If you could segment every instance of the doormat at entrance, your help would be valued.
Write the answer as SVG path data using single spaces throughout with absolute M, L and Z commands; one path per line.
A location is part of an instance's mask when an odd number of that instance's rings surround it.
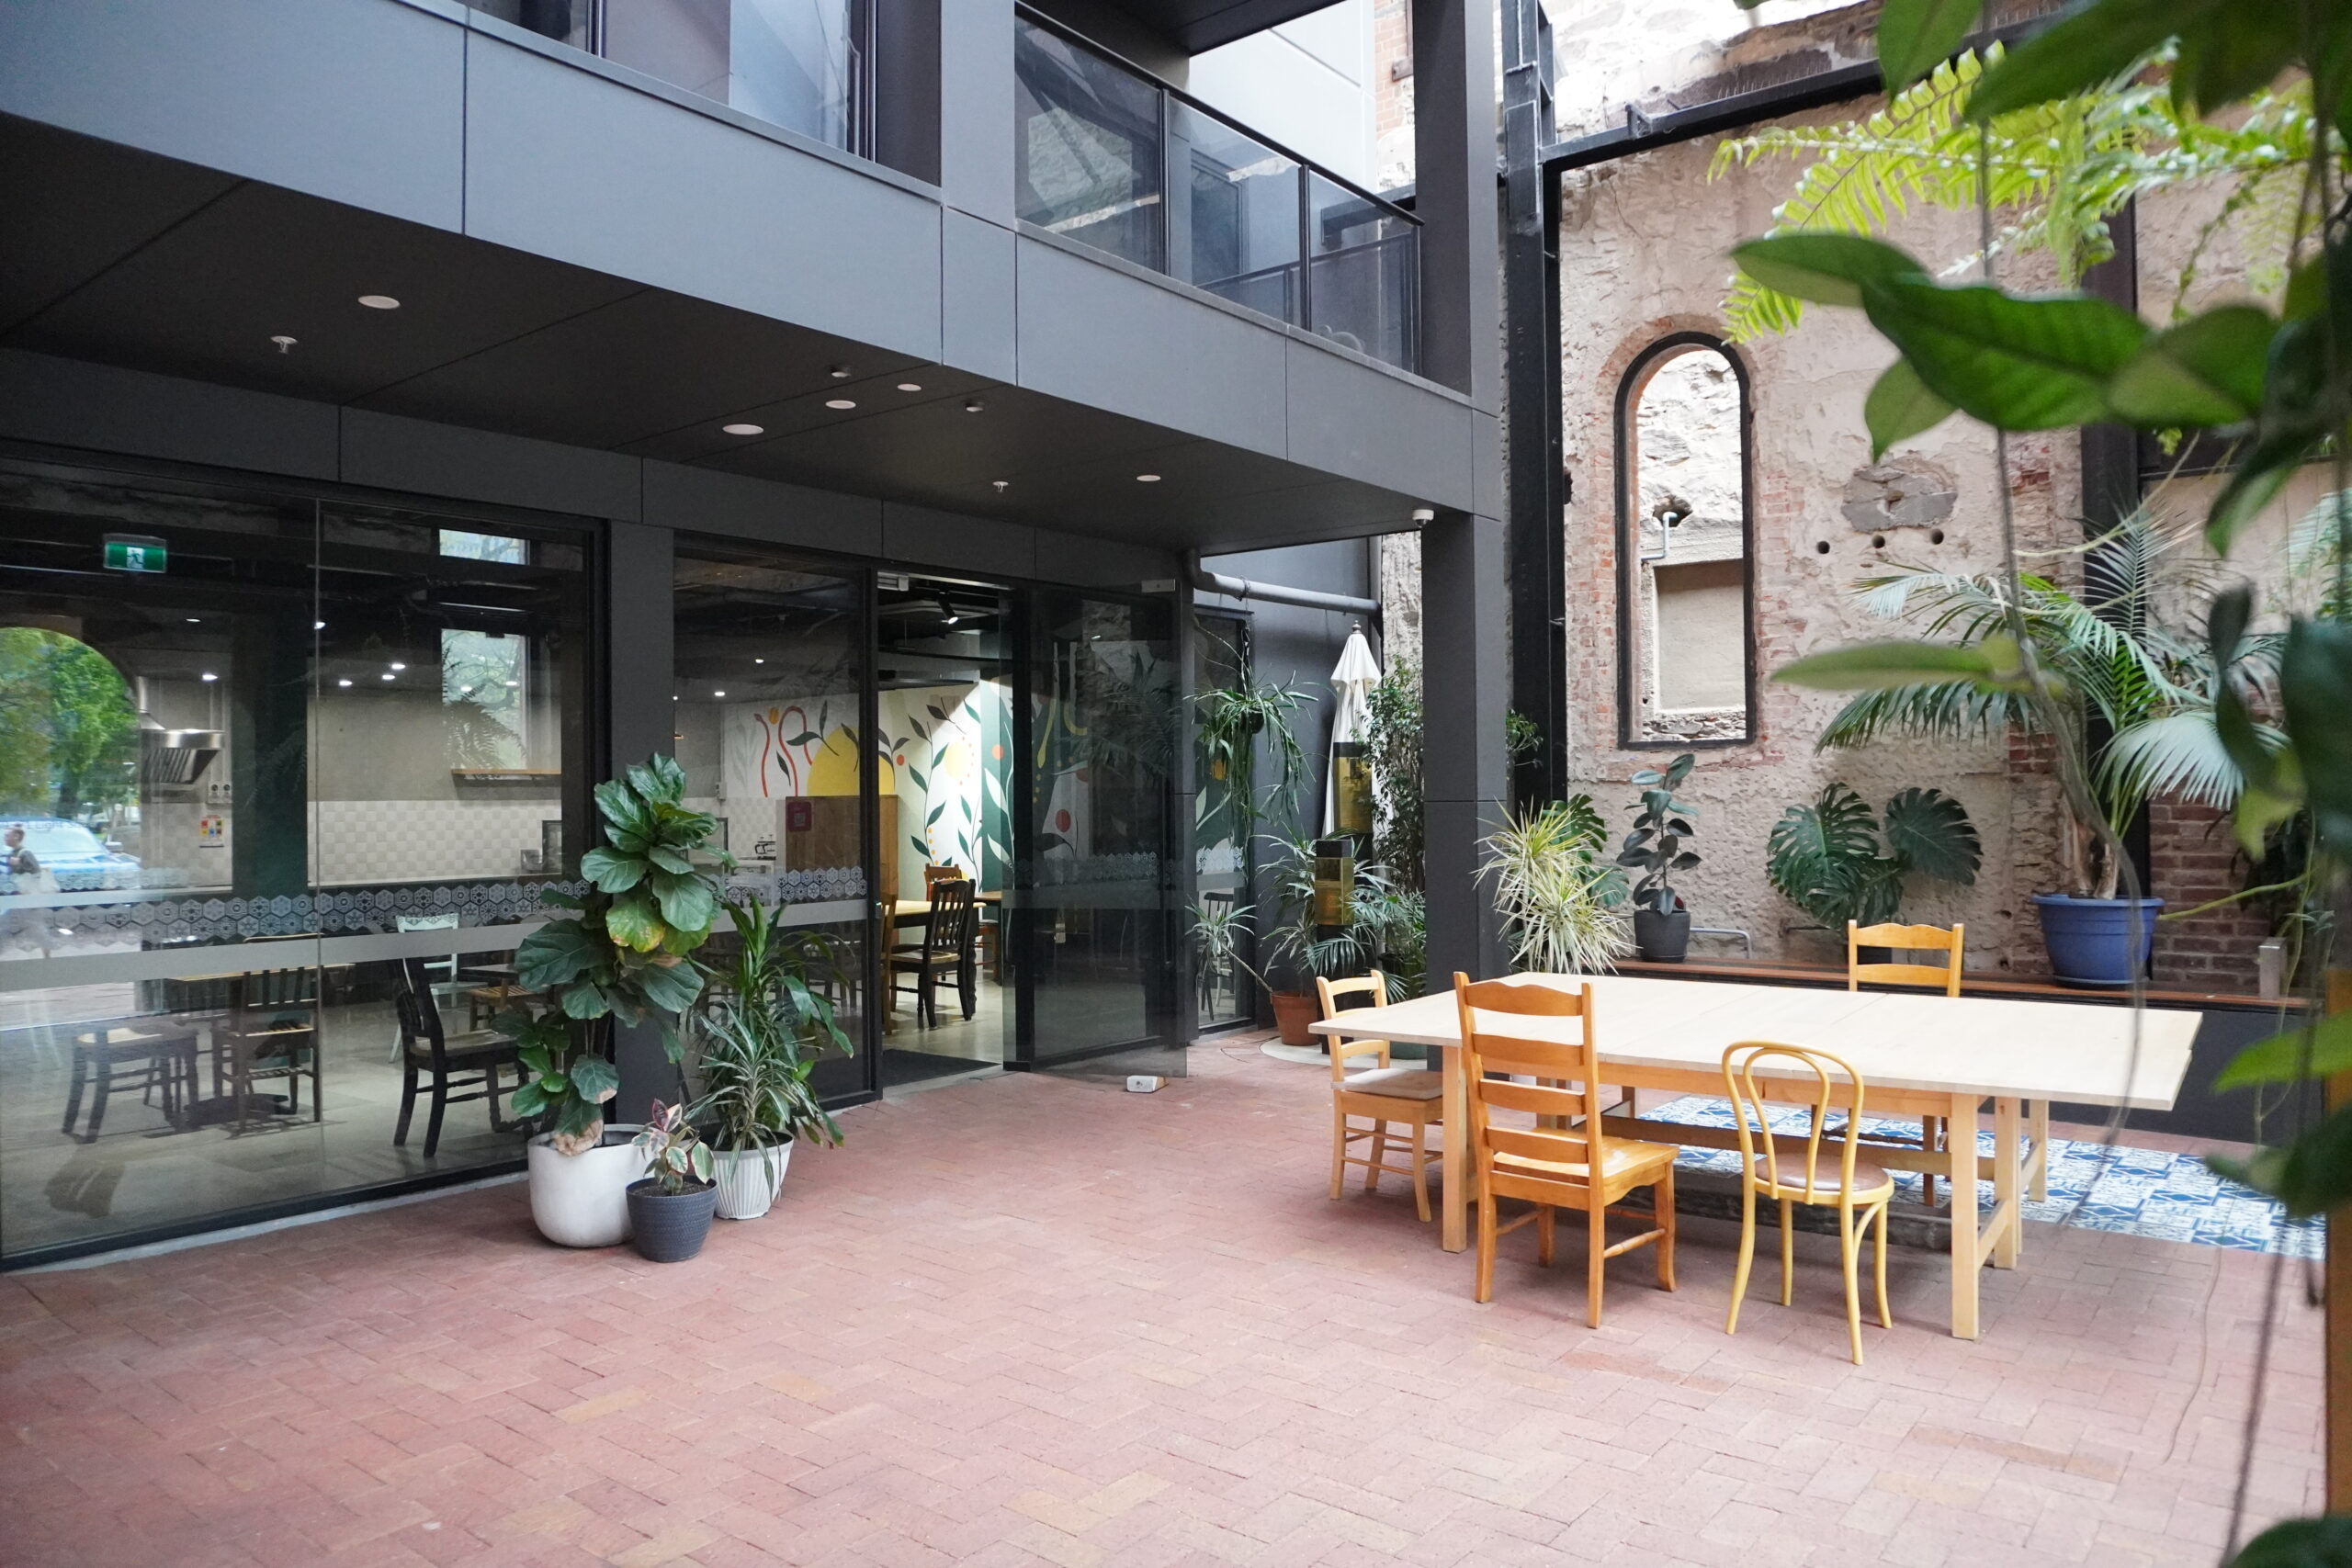
M 2163 1150 L 2052 1138 L 2047 1201 L 2024 1204 L 2027 1219 L 2191 1244 L 2316 1259 L 2324 1252 L 2322 1228 L 2289 1221 L 2279 1205 L 2212 1172 L 2198 1156 Z M 1724 1128 L 1735 1125 L 1730 1105 L 1724 1100 L 1689 1095 L 1643 1111 L 1649 1119 Z M 1739 1167 L 1736 1152 L 1689 1147 L 1678 1159 L 1678 1167 L 1736 1178 Z M 1883 1141 L 1917 1143 L 1917 1121 L 1864 1117 L 1865 1136 Z M 1803 1135 L 1806 1112 L 1792 1108 L 1773 1112 L 1775 1132 Z M 1916 1204 L 1921 1198 L 1917 1173 L 1893 1172 L 1902 1197 Z M 1992 1182 L 1978 1182 L 1979 1210 L 1994 1207 Z M 1988 1157 L 1993 1152 L 1993 1134 L 1980 1129 L 1979 1152 Z

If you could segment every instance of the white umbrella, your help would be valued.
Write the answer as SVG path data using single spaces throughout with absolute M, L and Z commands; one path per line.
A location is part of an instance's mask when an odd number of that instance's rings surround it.
M 1383 675 L 1360 626 L 1352 630 L 1329 680 L 1337 696 L 1322 829 L 1327 835 L 1341 830 L 1339 803 L 1343 770 L 1352 773 L 1369 771 L 1361 750 L 1369 728 L 1371 691 Z M 1357 784 L 1365 809 L 1363 820 L 1350 822 L 1345 830 L 1369 832 L 1371 825 L 1368 817 L 1370 791 L 1368 776 Z

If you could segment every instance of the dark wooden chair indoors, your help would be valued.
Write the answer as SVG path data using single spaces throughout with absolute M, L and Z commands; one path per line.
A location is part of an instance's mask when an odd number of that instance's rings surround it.
M 909 988 L 900 984 L 899 976 L 911 974 L 919 1021 L 924 1027 L 937 1027 L 936 991 L 943 976 L 957 986 L 964 1018 L 970 1019 L 978 1007 L 972 950 L 975 933 L 975 884 L 967 878 L 954 878 L 931 885 L 931 906 L 921 942 L 892 948 L 888 957 L 893 1011 L 897 996 Z
M 394 998 L 402 1040 L 403 1089 L 393 1144 L 405 1146 L 422 1075 L 430 1075 L 430 1109 L 424 1152 L 428 1160 L 435 1156 L 447 1106 L 487 1100 L 492 1131 L 508 1133 L 516 1125 L 500 1115 L 501 1070 L 512 1065 L 516 1070 L 515 1088 L 520 1086 L 521 1071 L 514 1042 L 492 1030 L 472 1030 L 452 1036 L 446 1033 L 423 959 L 409 959 L 403 964 L 403 984 Z

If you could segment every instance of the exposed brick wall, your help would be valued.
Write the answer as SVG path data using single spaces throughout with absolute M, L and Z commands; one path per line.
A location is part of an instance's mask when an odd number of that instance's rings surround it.
M 2164 799 L 2151 806 L 2149 826 L 2152 891 L 2177 911 L 2232 894 L 2245 886 L 2247 863 L 2236 846 L 2226 818 L 2210 807 Z M 2247 900 L 2183 919 L 2159 921 L 2154 940 L 2153 974 L 2156 983 L 2194 988 L 2252 992 L 2257 986 L 2256 945 L 2270 933 L 2261 908 Z

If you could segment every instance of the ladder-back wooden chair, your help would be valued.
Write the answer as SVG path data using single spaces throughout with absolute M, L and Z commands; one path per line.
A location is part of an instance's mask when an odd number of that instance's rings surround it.
M 514 1040 L 491 1029 L 469 1030 L 453 1036 L 446 1032 L 424 960 L 404 960 L 403 984 L 393 998 L 404 1046 L 402 1095 L 392 1142 L 404 1147 L 422 1077 L 428 1078 L 428 1119 L 424 1153 L 428 1160 L 435 1156 L 448 1106 L 486 1100 L 492 1130 L 502 1133 L 514 1130 L 517 1124 L 502 1116 L 498 1100 L 510 1089 L 502 1085 L 501 1070 L 513 1066 L 519 1089 L 525 1075 Z
M 1849 919 L 1847 924 L 1848 990 L 1857 991 L 1865 984 L 1938 988 L 1953 998 L 1960 995 L 1964 947 L 1964 923 L 1949 928 L 1890 922 L 1863 927 Z M 1895 962 L 1862 962 L 1860 951 L 1864 947 L 1885 948 L 1899 954 L 1941 953 L 1941 963 Z M 1939 1116 L 1921 1116 L 1919 1147 L 1924 1153 L 1933 1153 L 1943 1146 L 1943 1121 Z M 1937 1201 L 1937 1177 L 1930 1171 L 1922 1173 L 1922 1199 L 1931 1206 Z
M 957 985 L 964 1018 L 972 1018 L 977 1005 L 970 959 L 975 913 L 975 886 L 968 878 L 955 877 L 930 884 L 930 908 L 920 944 L 895 946 L 886 958 L 893 991 L 889 1001 L 894 1011 L 897 995 L 910 988 L 899 984 L 899 976 L 912 975 L 919 1023 L 923 1027 L 937 1027 L 936 989 L 943 976 Z
M 1826 1053 L 1767 1042 L 1741 1042 L 1726 1049 L 1722 1062 L 1735 1117 L 1742 1167 L 1742 1235 L 1725 1332 L 1735 1333 L 1754 1257 L 1757 1198 L 1773 1199 L 1780 1206 L 1782 1305 L 1792 1301 L 1793 1205 L 1835 1206 L 1838 1214 L 1840 1255 L 1852 1359 L 1862 1364 L 1858 1268 L 1862 1239 L 1876 1224 L 1874 1273 L 1881 1325 L 1893 1327 L 1886 1286 L 1888 1209 L 1895 1190 L 1893 1178 L 1878 1167 L 1858 1163 L 1859 1128 L 1867 1093 L 1862 1077 L 1841 1059 Z M 1804 1106 L 1809 1122 L 1803 1139 L 1773 1135 L 1766 1097 L 1775 1103 Z M 1841 1109 L 1847 1132 L 1838 1149 L 1835 1179 L 1826 1179 L 1822 1159 L 1824 1124 Z M 1780 1070 L 1758 1078 L 1758 1065 Z
M 1364 1191 L 1375 1192 L 1382 1173 L 1410 1177 L 1419 1220 L 1431 1219 L 1428 1176 L 1430 1166 L 1442 1162 L 1442 1152 L 1426 1148 L 1426 1130 L 1441 1122 L 1442 1075 L 1422 1067 L 1392 1066 L 1392 1044 L 1387 1039 L 1329 1037 L 1333 1105 L 1333 1145 L 1329 1197 L 1340 1199 L 1348 1165 L 1365 1168 Z M 1385 977 L 1377 969 L 1365 977 L 1336 980 L 1317 976 L 1317 988 L 1323 1019 L 1341 1018 L 1343 999 L 1368 995 L 1372 1008 L 1385 1005 L 1388 996 Z M 1392 1122 L 1409 1128 L 1409 1165 L 1399 1167 L 1385 1163 L 1392 1138 L 1387 1129 Z M 1377 1059 L 1371 1068 L 1350 1074 L 1349 1062 L 1366 1055 Z M 1350 1155 L 1349 1145 L 1361 1139 L 1370 1145 L 1367 1156 Z M 1367 1127 L 1351 1126 L 1351 1118 L 1370 1122 Z M 1408 1142 L 1401 1132 L 1393 1138 L 1398 1145 Z
M 1642 1246 L 1656 1247 L 1659 1288 L 1675 1290 L 1674 1146 L 1609 1136 L 1603 1126 L 1604 1094 L 1589 984 L 1574 992 L 1539 985 L 1493 981 L 1475 983 L 1455 974 L 1477 1218 L 1475 1300 L 1490 1302 L 1497 1245 L 1500 1235 L 1533 1220 L 1538 1231 L 1538 1263 L 1549 1267 L 1554 1255 L 1555 1208 L 1582 1209 L 1588 1215 L 1588 1324 L 1596 1329 L 1601 1323 L 1605 1260 Z M 1643 1186 L 1653 1190 L 1646 1230 L 1612 1246 L 1604 1223 L 1609 1206 Z M 1534 1203 L 1532 1213 L 1498 1225 L 1496 1201 L 1505 1197 Z M 1530 1113 L 1533 1126 L 1507 1125 L 1495 1119 L 1497 1111 Z M 1575 1041 L 1527 1038 L 1527 1034 L 1558 1035 L 1564 1020 L 1576 1020 Z M 1531 1085 L 1488 1075 L 1522 1075 L 1537 1080 Z

